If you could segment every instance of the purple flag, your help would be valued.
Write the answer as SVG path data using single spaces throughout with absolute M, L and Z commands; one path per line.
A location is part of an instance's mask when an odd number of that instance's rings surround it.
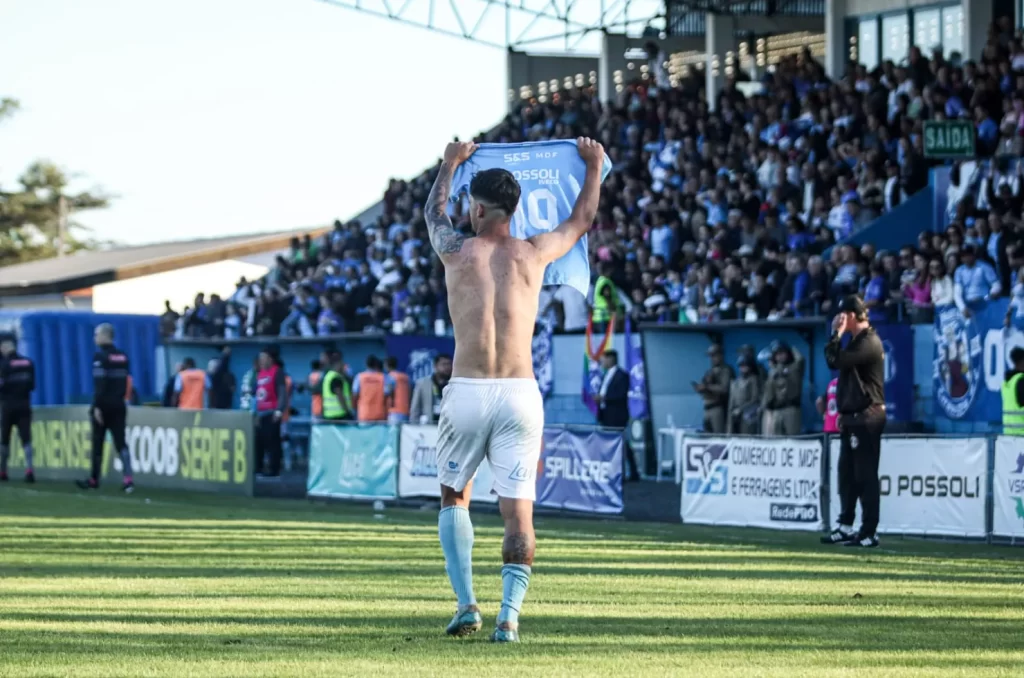
M 625 363 L 629 378 L 628 404 L 630 416 L 635 419 L 648 417 L 648 405 L 646 387 L 646 374 L 641 343 L 641 336 L 632 334 L 630 319 L 627 314 L 625 322 Z
M 598 407 L 594 398 L 600 391 L 603 378 L 600 362 L 591 360 L 585 349 L 583 359 L 582 382 L 582 401 L 596 418 L 598 411 Z

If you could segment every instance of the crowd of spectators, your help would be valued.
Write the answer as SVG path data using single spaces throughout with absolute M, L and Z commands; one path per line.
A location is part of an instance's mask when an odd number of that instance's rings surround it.
M 501 143 L 590 136 L 602 141 L 614 166 L 603 187 L 600 211 L 589 240 L 594 274 L 612 279 L 625 309 L 637 320 L 671 322 L 769 319 L 825 315 L 840 295 L 862 293 L 874 319 L 929 321 L 934 306 L 953 302 L 967 310 L 979 300 L 1024 289 L 1021 215 L 1024 168 L 1010 159 L 1024 151 L 1024 45 L 1007 20 L 995 22 L 981 57 L 972 61 L 936 50 L 929 58 L 916 46 L 899 65 L 887 61 L 873 71 L 851 63 L 842 79 L 830 80 L 808 51 L 785 58 L 766 74 L 759 89 L 728 81 L 712 107 L 706 102 L 703 76 L 683 79 L 670 87 L 663 68 L 650 68 L 650 78 L 629 84 L 611 101 L 601 103 L 590 89 L 562 90 L 543 102 L 529 99 L 478 140 Z M 368 331 L 441 332 L 449 321 L 443 271 L 428 242 L 422 208 L 437 167 L 410 181 L 391 180 L 383 198 L 383 213 L 372 223 L 337 223 L 325 237 L 296 239 L 263 281 L 242 281 L 230 300 L 200 297 L 180 318 L 168 308 L 168 326 L 184 336 L 305 335 Z M 878 251 L 872 246 L 833 246 L 927 186 L 930 162 L 923 155 L 923 121 L 969 117 L 976 125 L 979 160 L 952 169 L 950 225 L 944 232 L 924 233 L 898 251 Z M 587 304 L 569 292 L 545 295 L 541 313 L 555 313 L 559 328 L 578 329 L 586 322 Z M 469 228 L 463 202 L 455 204 L 452 218 L 459 227 Z

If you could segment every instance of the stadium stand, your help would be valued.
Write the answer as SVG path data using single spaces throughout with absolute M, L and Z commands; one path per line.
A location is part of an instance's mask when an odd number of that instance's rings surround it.
M 1024 260 L 1020 245 L 1023 166 L 1015 160 L 1024 148 L 1024 46 L 1006 23 L 995 22 L 979 60 L 963 62 L 955 52 L 946 60 L 938 50 L 929 58 L 914 46 L 903 63 L 885 62 L 873 71 L 852 63 L 843 79 L 832 83 L 808 51 L 784 59 L 764 77 L 762 93 L 747 98 L 734 81 L 725 86 L 712 112 L 703 98 L 703 77 L 680 80 L 674 88 L 653 78 L 628 84 L 612 102 L 599 102 L 591 88 L 562 90 L 541 101 L 529 99 L 478 140 L 497 143 L 591 136 L 601 140 L 614 164 L 590 240 L 593 274 L 612 278 L 631 317 L 639 321 L 684 322 L 826 316 L 839 295 L 861 292 L 875 321 L 930 322 L 933 307 L 954 298 L 961 307 L 975 297 L 1023 291 L 1016 278 Z M 430 250 L 422 210 L 436 167 L 410 181 L 392 179 L 383 196 L 381 214 L 372 222 L 337 223 L 323 239 L 295 239 L 264 281 L 242 281 L 230 301 L 198 299 L 182 316 L 167 312 L 179 336 L 320 335 L 357 331 L 429 331 L 449 321 L 442 266 Z M 929 162 L 923 155 L 923 120 L 970 118 L 976 126 L 979 159 L 953 168 L 947 231 L 923 234 L 896 252 L 843 242 L 928 185 Z M 565 292 L 547 294 L 541 312 L 556 315 L 558 330 L 577 330 L 586 324 L 587 306 Z M 962 267 L 961 257 L 973 253 L 996 273 L 982 288 Z M 457 225 L 469 227 L 462 201 L 453 207 Z

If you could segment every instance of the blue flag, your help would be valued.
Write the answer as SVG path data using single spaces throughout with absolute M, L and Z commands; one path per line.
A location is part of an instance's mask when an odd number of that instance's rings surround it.
M 535 327 L 535 334 L 532 341 L 532 354 L 534 373 L 543 398 L 547 399 L 553 389 L 553 365 L 552 361 L 553 349 L 553 322 L 548 318 L 539 329 Z
M 641 336 L 632 332 L 630 317 L 626 314 L 625 325 L 625 336 L 626 352 L 625 359 L 626 367 L 629 377 L 628 405 L 630 416 L 635 419 L 645 418 L 648 413 L 648 407 L 646 387 L 646 373 L 641 344 Z
M 578 154 L 575 141 L 565 140 L 511 144 L 481 144 L 476 152 L 464 163 L 458 167 L 454 175 L 451 200 L 457 200 L 462 193 L 467 191 L 473 176 L 479 171 L 503 167 L 513 174 L 521 186 L 521 198 L 511 223 L 511 233 L 515 238 L 526 239 L 542 233 L 551 231 L 568 218 L 581 191 L 586 171 L 585 164 Z M 569 285 L 587 296 L 590 284 L 590 269 L 586 235 L 565 256 L 549 265 L 544 276 L 544 285 Z M 605 178 L 611 169 L 611 160 L 605 156 L 601 179 Z

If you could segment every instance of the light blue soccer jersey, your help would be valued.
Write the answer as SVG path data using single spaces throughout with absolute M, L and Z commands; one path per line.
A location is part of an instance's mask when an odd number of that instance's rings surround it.
M 586 172 L 585 163 L 580 157 L 574 140 L 549 141 L 512 144 L 481 144 L 476 152 L 464 163 L 458 167 L 454 175 L 451 200 L 456 200 L 467 191 L 472 178 L 479 171 L 501 167 L 511 172 L 521 186 L 521 198 L 511 223 L 511 234 L 522 240 L 552 230 L 568 218 L 581 191 Z M 544 285 L 569 285 L 587 296 L 590 283 L 590 270 L 586 234 L 566 255 L 549 265 L 544 276 Z M 601 177 L 602 182 L 611 170 L 612 164 L 606 154 Z

